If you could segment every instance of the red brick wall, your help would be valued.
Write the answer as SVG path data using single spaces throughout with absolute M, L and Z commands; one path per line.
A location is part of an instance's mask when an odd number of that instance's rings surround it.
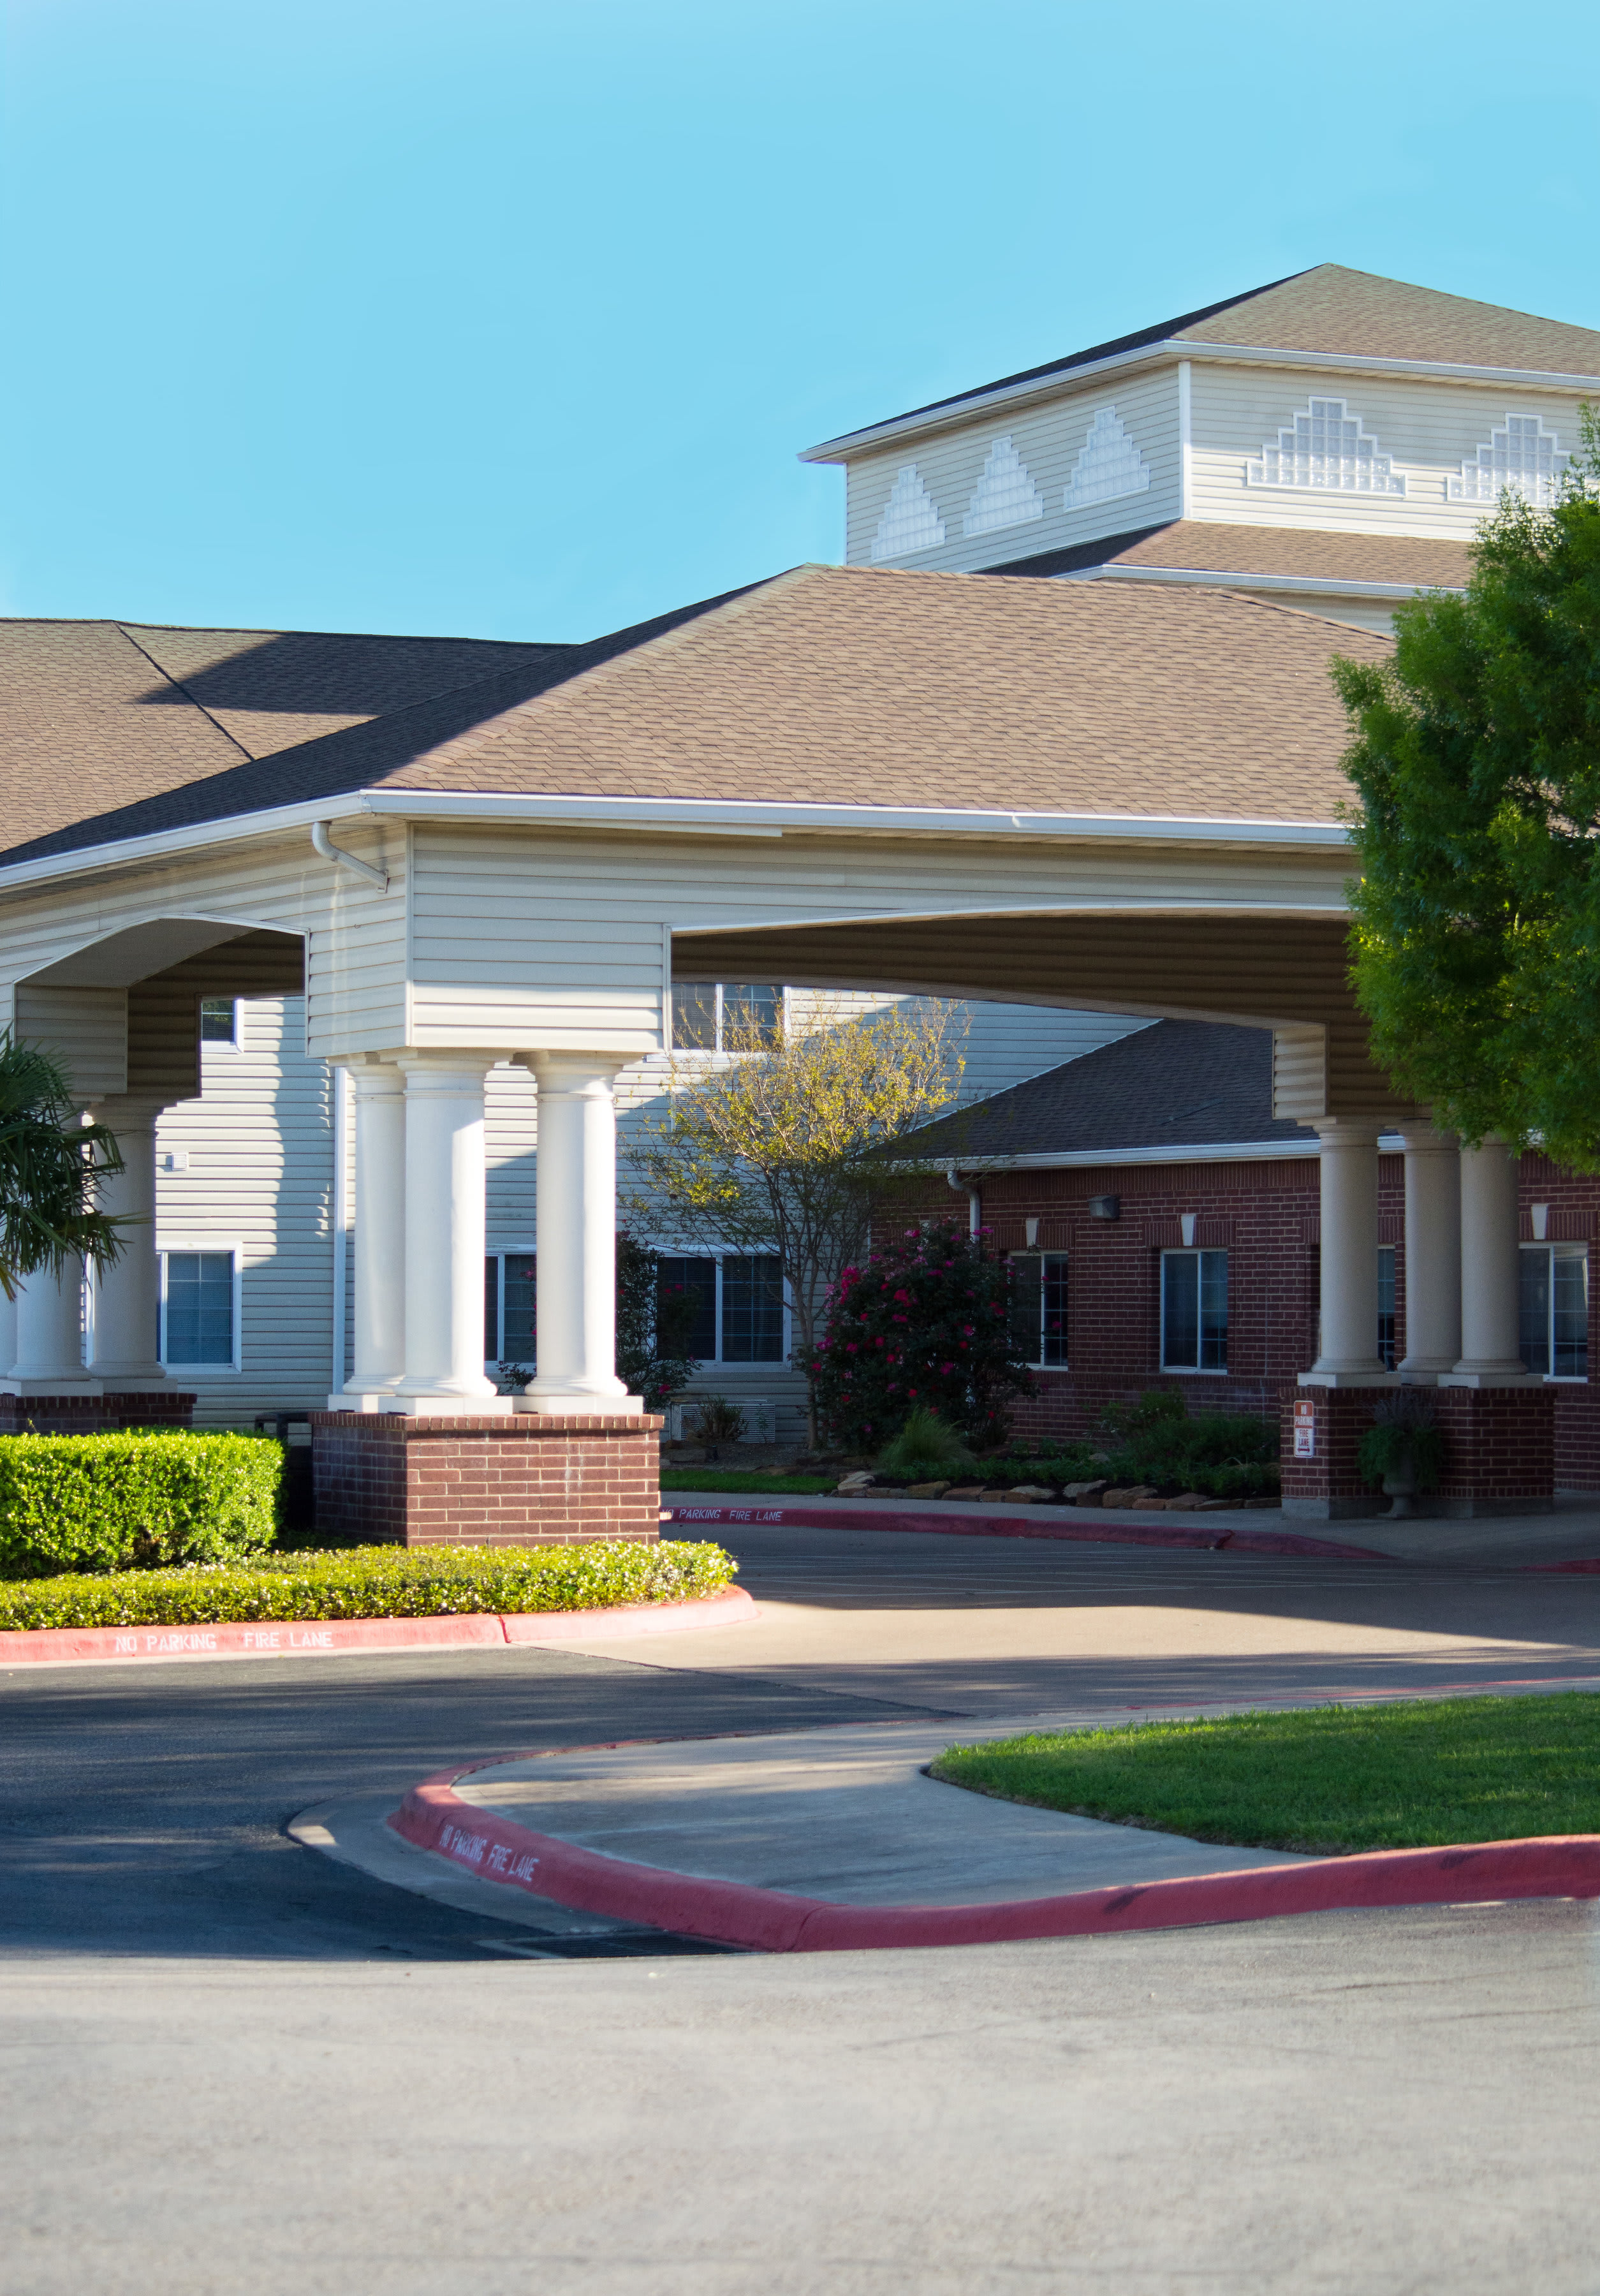
M 1558 1390 L 1538 1386 L 1481 1390 L 1440 1388 L 1429 1390 L 1429 1398 L 1445 1440 L 1440 1480 L 1431 1504 L 1485 1513 L 1547 1504 L 1553 1495 L 1553 1427 Z M 1377 1513 L 1387 1510 L 1387 1499 L 1364 1483 L 1356 1463 L 1359 1441 L 1372 1422 L 1374 1390 L 1314 1388 L 1299 1390 L 1283 1402 L 1281 1462 L 1284 1505 L 1292 1511 L 1296 1503 L 1333 1502 L 1334 1512 Z M 1309 1459 L 1294 1456 L 1292 1423 L 1295 1401 L 1315 1405 L 1315 1453 Z
M 312 1414 L 314 1476 L 317 1526 L 324 1533 L 372 1543 L 470 1545 L 554 1545 L 659 1538 L 659 1416 L 549 1417 L 528 1414 L 423 1419 L 395 1414 Z
M 1316 1355 L 1319 1234 L 1318 1169 L 1313 1157 L 1221 1163 L 1194 1162 L 992 1174 L 980 1180 L 984 1221 L 998 1250 L 1066 1250 L 1070 1255 L 1069 1370 L 1038 1372 L 1035 1395 L 1017 1407 L 1013 1423 L 1019 1435 L 1067 1437 L 1089 1431 L 1107 1402 L 1168 1386 L 1183 1391 L 1192 1408 L 1276 1415 Z M 1227 1375 L 1162 1374 L 1159 1368 L 1159 1251 L 1181 1244 L 1181 1215 L 1196 1215 L 1196 1244 L 1229 1250 L 1229 1367 Z M 1558 1488 L 1600 1490 L 1600 1263 L 1590 1271 L 1589 1383 L 1553 1387 L 1556 1481 Z M 1600 1229 L 1600 1177 L 1575 1175 L 1531 1154 L 1522 1159 L 1522 1239 L 1532 1242 L 1531 1204 L 1549 1204 L 1547 1241 L 1592 1240 Z M 1380 1242 L 1396 1245 L 1397 1354 L 1404 1354 L 1406 1297 L 1402 1156 L 1379 1157 Z M 942 1187 L 916 1206 L 915 1216 L 948 1218 L 956 1201 Z M 1118 1222 L 1092 1219 L 1087 1201 L 1107 1193 L 1121 1199 Z M 1026 1244 L 1026 1221 L 1039 1220 L 1037 1246 Z
M 148 1392 L 29 1396 L 0 1395 L 0 1434 L 15 1435 L 23 1433 L 87 1435 L 135 1429 L 189 1430 L 197 1397 L 192 1392 L 158 1390 Z

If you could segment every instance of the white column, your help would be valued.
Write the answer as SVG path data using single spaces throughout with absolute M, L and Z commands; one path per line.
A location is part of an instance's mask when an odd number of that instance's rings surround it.
M 423 1413 L 494 1410 L 500 1399 L 483 1371 L 485 1210 L 484 1078 L 495 1054 L 470 1052 L 401 1054 L 397 1063 L 405 1075 L 404 1297 L 404 1372 L 393 1392 L 405 1408 Z M 357 1268 L 364 1254 L 357 1240 Z
M 1490 1135 L 1476 1151 L 1464 1146 L 1460 1152 L 1461 1356 L 1448 1378 L 1464 1383 L 1499 1383 L 1528 1377 L 1519 1352 L 1519 1235 L 1517 1160 L 1504 1141 Z
M 95 1383 L 86 1371 L 82 1358 L 82 1261 L 71 1257 L 60 1278 L 43 1269 L 21 1280 L 16 1308 L 16 1356 L 5 1385 L 14 1391 L 38 1393 L 94 1391 Z
M 1378 1123 L 1369 1120 L 1328 1119 L 1316 1125 L 1320 1141 L 1321 1341 L 1317 1359 L 1307 1379 L 1317 1384 L 1385 1382 L 1391 1377 L 1377 1356 L 1378 1293 Z
M 105 1174 L 96 1186 L 97 1209 L 128 1223 L 121 1229 L 121 1250 L 117 1261 L 95 1271 L 94 1278 L 94 1325 L 89 1372 L 108 1387 L 141 1389 L 166 1380 L 159 1356 L 160 1266 L 156 1234 L 156 1122 L 164 1103 L 119 1097 L 95 1105 L 94 1116 L 114 1132 L 124 1160 L 122 1172 Z
M 1458 1145 L 1455 1136 L 1422 1127 L 1404 1133 L 1406 1354 L 1398 1367 L 1402 1376 L 1424 1381 L 1452 1370 L 1461 1352 L 1461 1199 Z
M 406 1245 L 406 1078 L 390 1063 L 350 1062 L 346 1067 L 355 1105 L 355 1245 L 352 1309 L 354 1367 L 341 1395 L 330 1397 L 330 1408 L 373 1408 L 362 1399 L 391 1394 L 408 1369 L 405 1353 Z M 478 1321 L 481 1326 L 481 1255 L 480 1249 Z M 481 1079 L 479 1076 L 479 1112 L 481 1120 Z M 481 1374 L 480 1353 L 472 1367 Z
M 522 1398 L 526 1407 L 548 1413 L 638 1413 L 643 1403 L 628 1395 L 615 1372 L 615 1075 L 626 1062 L 607 1054 L 538 1053 L 529 1056 L 537 1080 L 537 1374 Z

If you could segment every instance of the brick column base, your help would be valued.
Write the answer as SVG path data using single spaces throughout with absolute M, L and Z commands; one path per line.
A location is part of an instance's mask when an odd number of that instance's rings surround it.
M 656 1540 L 660 1537 L 659 1416 L 546 1416 L 529 1414 L 426 1418 L 384 1413 L 315 1413 L 310 1415 L 317 1532 L 360 1544 L 537 1546 Z
M 1531 1384 L 1524 1387 L 1440 1388 L 1425 1390 L 1444 1438 L 1444 1456 L 1439 1489 L 1416 1496 L 1418 1514 L 1457 1518 L 1543 1513 L 1554 1505 L 1555 1390 Z M 1284 1514 L 1327 1520 L 1379 1516 L 1390 1512 L 1391 1499 L 1363 1484 L 1356 1465 L 1357 1450 L 1380 1395 L 1393 1390 L 1301 1388 L 1282 1406 L 1281 1468 Z M 1315 1456 L 1295 1457 L 1295 1406 L 1314 1405 Z
M 0 1394 L 0 1434 L 93 1435 L 127 1431 L 188 1431 L 197 1398 L 193 1392 L 158 1390 L 147 1391 L 73 1393 L 57 1396 Z

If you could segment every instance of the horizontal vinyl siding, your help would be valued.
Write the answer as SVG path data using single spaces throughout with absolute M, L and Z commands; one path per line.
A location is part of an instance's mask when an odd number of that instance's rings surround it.
M 1512 414 L 1538 414 L 1568 454 L 1579 447 L 1577 396 L 1289 369 L 1261 370 L 1194 362 L 1192 375 L 1192 517 L 1251 525 L 1406 534 L 1459 541 L 1468 539 L 1491 504 L 1447 500 L 1447 484 Z M 1342 398 L 1407 484 L 1405 496 L 1370 496 L 1252 486 L 1245 482 L 1245 463 L 1259 457 L 1314 397 Z
M 1014 416 L 996 413 L 952 430 L 857 458 L 848 466 L 847 562 L 961 571 L 991 566 L 1178 517 L 1180 493 L 1177 364 L 1150 374 L 1076 392 Z M 1096 412 L 1112 406 L 1152 472 L 1149 487 L 1066 512 L 1063 498 Z M 1009 436 L 1045 502 L 1043 517 L 967 537 L 963 525 L 993 443 Z M 877 562 L 871 557 L 874 539 L 899 471 L 913 463 L 945 523 L 946 543 L 937 548 Z
M 324 1407 L 332 1371 L 332 1100 L 331 1072 L 303 1051 L 303 999 L 277 998 L 241 1002 L 239 1050 L 210 1043 L 201 1046 L 202 1095 L 167 1110 L 158 1120 L 157 1245 L 242 1245 L 242 1373 L 184 1378 L 198 1393 L 196 1424 L 248 1424 L 259 1411 Z M 169 1150 L 187 1153 L 188 1170 L 170 1174 L 159 1168 Z

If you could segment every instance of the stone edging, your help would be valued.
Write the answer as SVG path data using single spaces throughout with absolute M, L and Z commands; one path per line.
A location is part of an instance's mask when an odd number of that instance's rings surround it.
M 759 1616 L 758 1607 L 745 1589 L 732 1587 L 713 1596 L 564 1612 L 507 1614 L 470 1613 L 431 1617 L 0 1631 L 0 1669 L 17 1665 L 70 1665 L 365 1653 L 403 1650 L 568 1644 L 597 1638 L 627 1638 L 744 1622 Z
M 1046 1937 L 1091 1936 L 1265 1919 L 1326 1911 L 1500 1901 L 1514 1898 L 1600 1897 L 1600 1835 L 1545 1837 L 1477 1845 L 1376 1852 L 996 1904 L 859 1907 L 654 1867 L 582 1849 L 466 1803 L 453 1790 L 459 1780 L 516 1756 L 501 1756 L 439 1774 L 414 1786 L 386 1823 L 405 1840 L 483 1879 L 576 1909 L 758 1951 L 833 1951 L 979 1944 Z

